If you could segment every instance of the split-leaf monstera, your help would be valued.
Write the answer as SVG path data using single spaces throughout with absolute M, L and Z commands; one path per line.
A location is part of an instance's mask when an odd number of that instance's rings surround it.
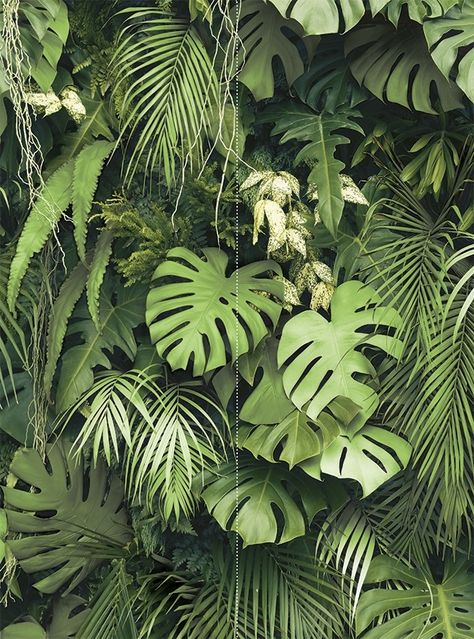
M 267 271 L 280 274 L 280 267 L 273 261 L 261 261 L 241 267 L 238 272 L 238 322 L 236 318 L 237 298 L 237 276 L 235 271 L 229 277 L 226 273 L 228 262 L 227 253 L 215 248 L 203 249 L 205 260 L 201 259 L 189 250 L 178 248 L 169 251 L 167 260 L 158 267 L 155 273 L 155 280 L 172 277 L 174 281 L 169 283 L 161 281 L 150 290 L 147 299 L 146 320 L 159 355 L 166 358 L 172 369 L 186 368 L 192 362 L 193 375 L 197 376 L 222 366 L 236 358 L 236 341 L 233 335 L 238 334 L 239 354 L 244 354 L 254 349 L 270 331 L 264 318 L 268 319 L 268 326 L 275 326 L 281 313 L 281 305 L 260 293 L 272 295 L 280 299 L 284 297 L 282 284 L 265 276 Z
M 130 532 L 127 526 L 127 516 L 122 504 L 123 498 L 122 484 L 117 477 L 110 476 L 102 462 L 85 474 L 84 463 L 81 458 L 78 463 L 69 456 L 69 446 L 56 443 L 48 446 L 46 453 L 47 466 L 35 449 L 18 450 L 13 460 L 10 471 L 17 481 L 30 488 L 3 486 L 8 529 L 12 533 L 22 533 L 21 538 L 9 538 L 6 543 L 24 571 L 31 574 L 51 571 L 47 576 L 42 575 L 34 585 L 40 592 L 53 593 L 66 584 L 69 591 L 84 579 L 100 562 L 105 546 L 121 549 L 130 539 Z M 88 479 L 88 489 L 85 488 L 85 475 Z
M 373 588 L 361 596 L 357 620 L 358 634 L 365 639 L 436 639 L 441 636 L 445 639 L 469 639 L 474 629 L 473 617 L 474 609 L 474 601 L 469 563 L 459 558 L 457 562 L 447 561 L 444 576 L 441 583 L 436 582 L 431 575 L 422 573 L 416 568 L 405 565 L 393 558 L 382 555 L 373 560 L 366 577 L 366 583 L 379 584 L 393 580 L 401 585 L 396 588 Z M 381 616 L 384 620 L 372 628 L 368 627 Z
M 299 409 L 304 409 L 311 419 L 316 420 L 321 412 L 331 401 L 340 396 L 349 398 L 358 405 L 366 419 L 372 415 L 378 404 L 378 395 L 369 383 L 375 379 L 375 369 L 367 355 L 360 351 L 361 347 L 380 349 L 396 357 L 400 350 L 400 341 L 386 332 L 395 330 L 400 324 L 399 314 L 393 309 L 376 306 L 377 296 L 373 289 L 356 281 L 348 281 L 337 288 L 331 302 L 331 321 L 326 320 L 319 312 L 306 311 L 292 318 L 284 327 L 278 351 L 279 365 L 287 364 L 283 376 L 283 385 L 289 397 Z M 363 377 L 357 380 L 355 375 Z

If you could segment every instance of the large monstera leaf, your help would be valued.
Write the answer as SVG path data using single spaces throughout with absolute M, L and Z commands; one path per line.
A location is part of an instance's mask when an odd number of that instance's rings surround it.
M 25 488 L 7 486 L 3 488 L 8 529 L 12 533 L 22 533 L 20 538 L 9 537 L 6 543 L 24 571 L 29 574 L 44 573 L 34 585 L 40 592 L 53 593 L 66 584 L 69 591 L 84 579 L 99 563 L 105 546 L 122 547 L 132 538 L 127 525 L 127 514 L 122 506 L 123 492 L 121 481 L 116 476 L 109 476 L 103 462 L 85 472 L 83 459 L 73 460 L 69 454 L 69 445 L 57 442 L 47 447 L 45 464 L 38 452 L 32 449 L 24 449 L 16 452 L 10 468 L 11 473 Z M 93 549 L 97 543 L 97 554 Z M 51 571 L 45 577 L 44 571 Z
M 308 0 L 269 0 L 273 5 L 277 7 L 281 14 L 288 19 L 293 19 L 300 23 L 306 35 L 319 35 L 346 32 L 353 28 L 361 19 L 365 13 L 364 0 Z
M 272 97 L 274 92 L 274 74 L 272 65 L 275 57 L 281 61 L 289 86 L 304 72 L 304 66 L 298 48 L 287 34 L 289 30 L 298 35 L 302 35 L 302 30 L 298 22 L 286 20 L 270 3 L 259 0 L 243 0 L 240 16 L 239 37 L 242 43 L 243 64 L 238 79 L 251 90 L 256 100 Z M 285 27 L 286 33 L 281 30 Z
M 448 111 L 462 106 L 461 98 L 462 94 L 456 85 L 445 77 L 434 63 L 426 46 L 421 27 L 412 22 L 412 26 L 407 26 L 402 29 L 396 30 L 388 24 L 373 24 L 361 27 L 348 35 L 345 47 L 346 53 L 349 57 L 351 70 L 355 78 L 381 100 L 396 103 L 408 108 L 428 113 L 436 113 L 438 109 L 437 101 L 443 111 Z M 432 92 L 433 84 L 437 90 L 433 103 Z
M 431 19 L 442 16 L 454 5 L 459 5 L 462 0 L 369 0 L 372 13 L 373 16 L 382 11 L 395 26 L 397 26 L 404 6 L 406 7 L 410 19 L 419 23 L 423 23 L 425 19 L 429 18 Z
M 474 102 L 474 0 L 465 0 L 461 8 L 456 6 L 443 17 L 425 22 L 423 28 L 430 50 L 432 58 L 446 78 L 450 78 L 452 72 L 457 68 L 456 82 L 470 100 Z
M 472 576 L 469 572 L 469 562 L 460 560 L 455 563 L 447 562 L 442 583 L 437 583 L 430 573 L 423 574 L 418 568 L 409 567 L 393 558 L 381 555 L 372 560 L 365 582 L 376 584 L 379 586 L 361 595 L 356 619 L 357 635 L 364 639 L 471 639 L 474 632 L 474 596 L 472 586 Z M 402 587 L 380 587 L 380 583 L 393 582 L 401 583 Z M 373 622 L 382 618 L 375 627 L 366 630 Z
M 293 410 L 293 405 L 286 395 L 283 387 L 282 374 L 278 369 L 277 360 L 277 352 L 278 342 L 274 337 L 261 343 L 255 352 L 243 356 L 239 360 L 239 373 L 246 382 L 253 386 L 252 391 L 243 404 L 240 413 L 240 419 L 251 424 L 273 424 L 285 417 Z
M 303 480 L 295 471 L 291 473 L 281 465 L 264 463 L 253 460 L 245 460 L 240 464 L 236 487 L 235 466 L 231 464 L 218 467 L 213 473 L 208 473 L 204 478 L 204 489 L 201 495 L 209 511 L 223 529 L 236 531 L 243 538 L 244 546 L 265 543 L 284 543 L 305 534 L 307 519 L 310 523 L 316 514 L 327 506 L 327 497 L 324 491 L 322 482 Z M 237 498 L 239 502 L 238 522 L 236 516 Z
M 411 455 L 411 445 L 401 437 L 387 430 L 376 426 L 366 425 L 353 436 L 343 435 L 338 436 L 323 452 L 320 456 L 308 460 L 300 466 L 313 477 L 320 478 L 320 472 L 339 478 L 354 479 L 361 485 L 364 497 L 369 495 L 392 477 L 406 467 Z
M 185 369 L 192 360 L 194 377 L 224 365 L 229 361 L 234 361 L 237 354 L 236 345 L 238 339 L 238 354 L 244 354 L 254 349 L 269 332 L 269 326 L 275 327 L 281 313 L 281 306 L 261 293 L 283 298 L 283 287 L 280 283 L 265 276 L 266 272 L 281 273 L 280 268 L 274 261 L 263 261 L 250 264 L 239 269 L 238 273 L 226 274 L 228 258 L 225 252 L 216 248 L 203 249 L 204 261 L 188 249 L 176 248 L 169 251 L 167 260 L 158 266 L 155 272 L 155 279 L 174 278 L 172 282 L 160 282 L 148 293 L 146 319 L 152 340 L 155 344 L 159 355 L 165 358 L 173 369 Z M 238 321 L 235 315 L 238 309 Z
M 393 356 L 398 356 L 401 349 L 401 343 L 397 338 L 376 331 L 376 327 L 396 329 L 400 323 L 399 315 L 393 308 L 373 307 L 379 298 L 373 289 L 356 281 L 348 281 L 337 288 L 331 302 L 331 321 L 314 311 L 306 311 L 292 318 L 284 327 L 278 351 L 278 365 L 288 365 L 283 375 L 283 383 L 287 394 L 297 407 L 304 410 L 311 419 L 316 420 L 323 409 L 337 397 L 347 397 L 358 405 L 366 419 L 372 415 L 378 404 L 377 392 L 364 380 L 356 379 L 355 375 L 361 375 L 370 380 L 376 379 L 376 371 L 368 358 L 360 349 L 364 346 L 380 349 Z
M 332 235 L 336 236 L 344 205 L 340 174 L 344 167 L 344 163 L 336 157 L 337 147 L 351 141 L 341 131 L 353 131 L 363 134 L 363 130 L 354 119 L 360 117 L 360 113 L 354 109 L 342 108 L 333 113 L 325 112 L 318 114 L 304 104 L 287 103 L 271 107 L 264 112 L 260 120 L 276 123 L 272 131 L 273 135 L 283 134 L 279 144 L 292 140 L 307 142 L 295 158 L 295 165 L 307 160 L 313 167 L 307 180 L 316 185 L 318 193 L 318 211 L 322 221 Z

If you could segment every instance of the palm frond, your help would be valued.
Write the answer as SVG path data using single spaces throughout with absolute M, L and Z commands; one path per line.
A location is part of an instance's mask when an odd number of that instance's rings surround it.
M 218 83 L 213 64 L 194 26 L 185 19 L 174 16 L 167 16 L 155 9 L 128 9 L 123 12 L 128 16 L 119 37 L 119 44 L 112 63 L 117 82 L 114 93 L 120 92 L 122 138 L 126 131 L 131 135 L 137 134 L 125 176 L 130 181 L 143 157 L 145 165 L 145 172 L 150 172 L 158 165 L 162 166 L 166 183 L 170 188 L 175 180 L 175 159 L 192 161 L 194 156 L 201 165 L 203 157 L 203 131 L 210 126 L 210 107 L 218 102 Z

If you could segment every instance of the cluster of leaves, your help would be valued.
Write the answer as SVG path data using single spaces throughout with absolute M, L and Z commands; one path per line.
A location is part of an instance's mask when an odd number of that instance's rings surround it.
M 212 0 L 166 1 L 0 0 L 0 447 L 2 490 L 0 536 L 2 639 L 226 639 L 467 638 L 473 630 L 470 561 L 474 507 L 473 406 L 474 370 L 472 183 L 474 148 L 472 124 L 473 0 L 242 0 L 236 4 Z M 34 140 L 42 156 L 33 193 L 21 141 Z M 12 40 L 17 60 L 4 47 Z

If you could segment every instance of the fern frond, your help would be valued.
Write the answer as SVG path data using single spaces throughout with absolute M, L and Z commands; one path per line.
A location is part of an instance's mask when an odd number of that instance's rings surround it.
M 100 322 L 99 311 L 99 306 L 100 292 L 112 251 L 112 245 L 114 238 L 111 232 L 104 230 L 100 235 L 95 247 L 90 266 L 90 272 L 87 281 L 87 301 L 90 315 L 98 331 Z
M 88 271 L 86 266 L 80 261 L 69 275 L 62 285 L 58 295 L 51 310 L 49 321 L 47 341 L 47 357 L 44 372 L 44 386 L 47 393 L 51 393 L 52 383 L 57 364 L 62 348 L 67 329 L 68 322 L 78 301 L 81 296 L 87 280 Z
M 17 244 L 15 256 L 12 261 L 8 283 L 8 304 L 10 311 L 14 310 L 20 287 L 32 257 L 41 250 L 61 218 L 61 216 L 71 202 L 71 191 L 73 176 L 73 162 L 69 161 L 54 172 L 46 182 L 44 189 L 34 204 L 26 222 Z
M 87 228 L 87 219 L 92 205 L 93 197 L 97 188 L 99 178 L 104 162 L 114 147 L 114 143 L 101 140 L 93 143 L 83 149 L 75 160 L 72 187 L 72 218 L 74 226 L 74 233 L 79 257 L 83 262 L 85 259 Z

